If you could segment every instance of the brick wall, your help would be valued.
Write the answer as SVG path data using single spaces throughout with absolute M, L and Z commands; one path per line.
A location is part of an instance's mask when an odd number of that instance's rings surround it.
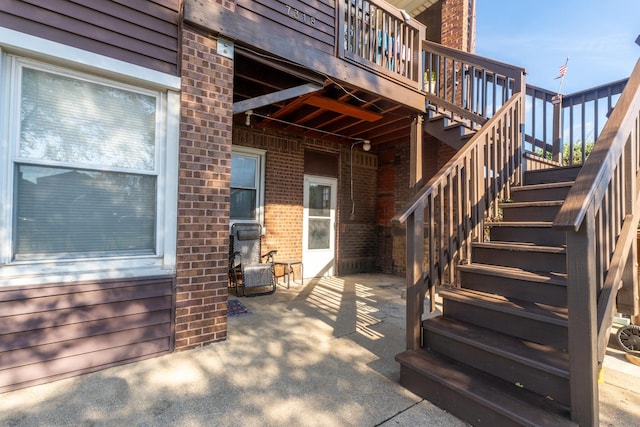
M 233 144 L 266 150 L 265 203 L 265 235 L 262 242 L 263 252 L 273 249 L 278 250 L 277 259 L 302 259 L 304 167 L 305 149 L 309 156 L 315 152 L 336 155 L 339 159 L 338 193 L 336 218 L 338 227 L 336 238 L 337 274 L 346 274 L 375 270 L 375 262 L 377 250 L 376 231 L 376 200 L 377 156 L 372 153 L 366 153 L 358 146 L 354 147 L 353 170 L 353 182 L 355 209 L 352 217 L 351 188 L 350 146 L 306 138 L 274 131 L 250 128 L 236 123 L 233 133 Z
M 404 225 L 391 225 L 391 217 L 402 209 L 413 194 L 413 190 L 409 186 L 409 169 L 410 149 L 409 144 L 398 142 L 384 145 L 378 149 L 379 166 L 377 173 L 377 222 L 376 239 L 378 244 L 376 266 L 377 270 L 386 273 L 404 275 L 406 267 L 406 229 Z M 427 135 L 424 141 L 423 152 L 424 157 L 423 168 L 424 182 L 428 181 L 443 166 L 449 161 L 457 151 L 433 137 Z
M 474 30 L 475 26 L 470 21 L 474 15 L 471 8 L 473 4 L 469 5 L 472 0 L 443 0 L 441 8 L 441 15 L 442 19 L 441 30 L 441 43 L 446 46 L 469 52 L 473 52 L 475 48 L 475 37 Z
M 278 250 L 276 259 L 301 259 L 302 255 L 301 239 L 303 226 L 303 187 L 304 165 L 304 144 L 302 140 L 295 136 L 273 132 L 262 131 L 242 126 L 237 124 L 234 129 L 234 144 L 236 145 L 266 150 L 265 197 L 265 235 L 262 241 L 262 252 L 265 253 L 270 250 Z
M 350 274 L 363 271 L 374 271 L 377 246 L 375 231 L 377 155 L 370 153 L 364 153 L 359 146 L 354 147 L 353 169 L 354 199 L 355 205 L 353 218 L 351 214 L 352 208 L 350 193 L 350 146 L 306 138 L 274 131 L 250 128 L 236 123 L 233 133 L 233 144 L 266 150 L 265 203 L 265 235 L 262 242 L 263 253 L 274 248 L 278 251 L 277 259 L 302 259 L 304 167 L 305 149 L 309 156 L 316 152 L 339 156 L 339 165 L 337 208 L 336 216 L 338 228 L 336 239 L 337 274 Z
M 377 173 L 377 203 L 376 234 L 378 243 L 376 265 L 379 272 L 403 275 L 405 268 L 405 247 L 404 242 L 406 238 L 404 226 L 393 226 L 390 219 L 403 207 L 413 193 L 409 186 L 410 172 L 409 164 L 410 156 L 410 150 L 409 143 L 405 141 L 397 141 L 378 148 L 379 167 Z
M 377 250 L 376 227 L 376 197 L 378 160 L 377 155 L 363 151 L 359 143 L 351 150 L 349 146 L 342 148 L 341 177 L 339 185 L 341 196 L 339 214 L 339 257 L 338 272 L 342 275 L 375 271 Z M 351 183 L 353 183 L 353 201 L 351 197 Z
M 216 54 L 216 41 L 185 28 L 182 34 L 182 55 L 181 59 L 182 75 L 178 204 L 176 333 L 175 344 L 176 350 L 184 350 L 227 338 L 227 325 L 228 214 L 229 208 L 230 159 L 232 131 L 233 62 Z

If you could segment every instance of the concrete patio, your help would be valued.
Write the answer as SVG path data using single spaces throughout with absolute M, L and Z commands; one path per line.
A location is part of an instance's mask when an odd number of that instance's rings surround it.
M 95 373 L 0 395 L 0 426 L 386 426 L 466 426 L 461 421 L 401 387 L 398 383 L 399 367 L 393 357 L 404 348 L 404 319 L 403 278 L 385 275 L 364 274 L 337 278 L 326 278 L 279 288 L 275 295 L 239 299 L 253 314 L 228 319 L 228 340 L 197 349 L 112 368 Z M 623 352 L 611 347 L 605 362 L 604 382 L 601 386 L 601 426 L 640 425 L 640 367 L 625 361 Z

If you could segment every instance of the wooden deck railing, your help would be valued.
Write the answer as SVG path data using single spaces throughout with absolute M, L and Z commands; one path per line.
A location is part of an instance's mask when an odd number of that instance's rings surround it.
M 598 421 L 598 370 L 606 348 L 612 316 L 616 307 L 616 294 L 623 282 L 632 288 L 637 284 L 636 257 L 636 231 L 640 215 L 639 204 L 640 140 L 640 62 L 639 60 L 616 106 L 603 129 L 564 203 L 554 221 L 554 228 L 567 231 L 567 261 L 570 377 L 572 418 L 581 425 L 596 425 Z
M 527 103 L 525 137 L 525 150 L 530 151 L 544 158 L 558 162 L 568 166 L 582 164 L 598 138 L 606 121 L 613 109 L 628 80 L 628 78 L 571 94 L 558 96 L 558 94 L 548 90 L 533 86 L 527 84 L 526 91 Z
M 499 110 L 515 93 L 523 91 L 524 85 L 524 69 L 460 51 L 427 41 L 422 41 L 422 47 L 423 88 L 426 93 L 427 101 L 431 103 L 433 108 L 455 114 L 470 122 L 470 128 L 477 124 L 483 124 Z
M 423 25 L 412 19 L 405 19 L 399 10 L 383 1 L 369 0 L 338 0 L 338 53 L 340 57 L 351 60 L 397 79 L 403 79 L 413 87 L 418 88 L 421 81 L 421 64 L 419 60 L 420 40 L 425 39 L 426 29 Z
M 425 293 L 430 292 L 431 310 L 435 309 L 435 286 L 444 283 L 454 284 L 456 280 L 456 265 L 469 260 L 472 241 L 483 241 L 484 217 L 497 215 L 498 200 L 510 198 L 510 186 L 519 183 L 521 126 L 524 106 L 524 92 L 517 92 L 509 99 L 468 143 L 425 185 L 417 191 L 415 195 L 401 212 L 391 220 L 396 224 L 406 223 L 407 268 L 407 349 L 420 349 L 420 331 Z

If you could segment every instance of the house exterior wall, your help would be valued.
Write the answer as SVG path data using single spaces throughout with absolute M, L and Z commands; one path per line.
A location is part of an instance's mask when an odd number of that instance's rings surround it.
M 404 142 L 394 144 L 386 144 L 378 149 L 379 167 L 377 171 L 377 200 L 376 233 L 378 246 L 376 266 L 379 271 L 391 274 L 404 275 L 406 268 L 406 231 L 404 226 L 392 225 L 391 219 L 395 213 L 401 210 L 413 194 L 413 190 L 409 185 L 410 179 L 408 166 L 410 161 L 410 146 Z M 423 141 L 423 183 L 427 181 L 456 154 L 456 150 L 433 137 L 427 135 Z
M 43 283 L 22 277 L 18 285 L 4 281 L 0 262 L 0 335 L 12 337 L 0 351 L 0 381 L 0 392 L 82 373 L 172 351 L 182 351 L 227 338 L 227 316 L 231 155 L 234 145 L 258 148 L 266 151 L 263 250 L 277 249 L 279 259 L 302 259 L 303 178 L 313 162 L 304 162 L 312 156 L 329 155 L 336 159 L 337 167 L 330 173 L 338 179 L 336 252 L 337 274 L 379 271 L 404 274 L 404 233 L 390 225 L 390 217 L 409 199 L 409 141 L 397 141 L 365 153 L 359 145 L 351 148 L 351 141 L 329 142 L 233 124 L 233 60 L 217 54 L 217 41 L 206 32 L 179 23 L 179 0 L 147 0 L 126 6 L 107 0 L 99 0 L 81 8 L 76 2 L 59 2 L 63 7 L 36 6 L 13 0 L 0 12 L 0 28 L 11 29 L 76 50 L 63 59 L 47 52 L 35 53 L 12 46 L 11 54 L 23 55 L 131 85 L 140 83 L 145 90 L 152 87 L 166 95 L 168 122 L 165 133 L 176 132 L 174 148 L 168 135 L 163 168 L 170 169 L 175 162 L 175 177 L 168 173 L 164 196 L 162 234 L 168 234 L 167 245 L 158 250 L 163 265 L 145 270 L 110 270 L 92 278 L 91 273 L 66 276 L 61 272 L 59 281 Z M 55 317 L 40 305 L 47 301 L 65 301 L 72 294 L 85 294 L 84 299 L 63 309 L 89 314 L 78 321 L 72 316 Z M 442 165 L 451 153 L 429 141 L 428 163 Z M 92 356 L 75 355 L 77 363 L 65 366 L 57 361 L 70 355 L 62 350 L 69 346 Z M 26 372 L 15 360 L 41 363 L 37 371 Z M 33 323 L 32 314 L 37 311 L 52 320 L 47 324 Z M 65 338 L 66 345 L 53 345 L 47 339 L 56 332 Z M 113 320 L 124 309 L 134 322 L 117 322 Z M 216 1 L 225 10 L 235 11 L 235 1 Z M 105 58 L 117 61 L 103 69 L 97 64 Z M 127 352 L 114 349 L 127 339 Z M 87 56 L 95 61 L 76 60 L 73 55 Z M 136 300 L 137 311 L 131 311 L 131 300 Z M 115 324 L 122 325 L 122 330 L 113 330 Z M 117 278 L 105 278 L 115 271 Z
M 376 197 L 378 158 L 377 154 L 362 151 L 360 144 L 356 144 L 352 150 L 344 146 L 341 151 L 341 179 L 339 185 L 341 195 L 339 232 L 338 272 L 342 275 L 376 271 L 376 257 L 378 249 L 378 243 L 376 237 Z M 353 200 L 352 198 L 351 185 L 353 185 Z
M 262 253 L 272 250 L 278 250 L 276 259 L 301 259 L 302 255 L 301 237 L 303 226 L 303 184 L 305 143 L 300 137 L 269 131 L 263 131 L 245 126 L 235 125 L 234 130 L 233 145 L 262 149 L 266 151 L 265 202 L 264 236 L 262 242 Z
M 162 72 L 177 75 L 178 70 L 179 20 L 179 0 L 151 0 L 125 3 L 108 0 L 94 0 L 90 2 L 29 2 L 10 0 L 4 1 L 0 13 L 0 26 L 42 38 Z
M 85 5 L 70 1 L 33 3 L 18 1 L 4 1 L 0 16 L 0 78 L 2 82 L 0 165 L 0 196 L 3 206 L 15 206 L 13 202 L 22 199 L 13 183 L 20 178 L 11 173 L 17 164 L 30 164 L 31 168 L 41 167 L 37 158 L 21 158 L 15 154 L 19 139 L 7 136 L 7 128 L 14 128 L 19 120 L 16 96 L 10 97 L 19 86 L 15 71 L 26 69 L 70 79 L 86 79 L 95 87 L 102 85 L 133 93 L 149 94 L 159 100 L 155 108 L 158 124 L 155 142 L 160 149 L 151 161 L 162 163 L 162 172 L 152 172 L 160 192 L 155 210 L 164 212 L 156 218 L 163 232 L 157 240 L 157 252 L 148 254 L 136 260 L 119 258 L 95 259 L 85 256 L 56 261 L 25 258 L 15 263 L 7 238 L 15 238 L 14 220 L 16 207 L 4 211 L 0 219 L 0 233 L 3 243 L 0 253 L 0 365 L 0 392 L 47 382 L 171 352 L 174 347 L 175 305 L 175 220 L 177 188 L 172 179 L 176 177 L 179 104 L 178 51 L 180 2 L 176 0 L 134 2 L 130 5 L 104 0 L 97 0 Z M 70 177 L 78 172 L 60 174 Z M 62 166 L 63 170 L 77 167 Z
M 233 145 L 266 150 L 265 205 L 264 235 L 262 243 L 262 253 L 277 249 L 276 259 L 302 259 L 303 207 L 303 179 L 305 173 L 335 177 L 338 181 L 336 250 L 337 274 L 341 275 L 374 270 L 377 247 L 375 235 L 375 195 L 377 168 L 377 156 L 355 147 L 353 153 L 353 169 L 350 165 L 350 146 L 243 126 L 235 124 L 233 134 Z M 316 169 L 305 170 L 305 156 L 322 156 L 324 161 L 325 155 L 335 156 L 340 169 L 323 172 Z M 350 197 L 351 189 L 350 175 L 353 170 L 353 205 Z

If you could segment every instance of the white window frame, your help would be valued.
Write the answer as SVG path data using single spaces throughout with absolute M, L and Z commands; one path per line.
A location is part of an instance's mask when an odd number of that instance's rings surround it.
M 176 268 L 178 152 L 180 111 L 180 78 L 145 68 L 0 27 L 0 287 L 18 285 L 28 285 L 87 280 L 94 280 L 174 274 Z M 14 111 L 17 80 L 15 74 L 17 63 L 23 63 L 38 69 L 62 71 L 71 78 L 83 78 L 95 83 L 112 85 L 123 89 L 156 94 L 158 98 L 155 174 L 157 180 L 156 207 L 156 254 L 87 258 L 58 258 L 15 261 L 13 251 L 14 177 L 19 119 L 15 117 L 19 112 Z
M 263 227 L 263 233 L 264 231 L 264 203 L 265 181 L 266 150 L 264 150 L 242 146 L 232 145 L 232 155 L 239 155 L 251 157 L 256 159 L 256 167 L 257 167 L 255 179 L 256 191 L 256 214 L 254 219 L 236 219 L 230 218 L 230 226 L 236 223 L 260 223 Z

